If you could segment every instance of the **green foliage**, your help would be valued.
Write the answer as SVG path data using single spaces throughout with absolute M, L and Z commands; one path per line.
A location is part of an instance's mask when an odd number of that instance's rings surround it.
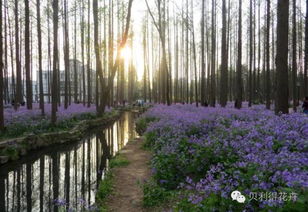
M 121 155 L 120 154 L 118 155 L 110 161 L 110 165 L 109 163 L 110 168 L 121 167 L 123 167 L 129 165 L 130 161 L 129 161 Z
M 36 134 L 36 135 L 44 133 L 62 131 L 71 129 L 77 125 L 80 121 L 87 120 L 93 120 L 97 118 L 98 118 L 96 114 L 92 113 L 83 113 L 78 115 L 77 115 L 70 118 L 59 121 L 56 125 L 52 125 L 49 120 L 42 117 L 39 121 L 38 119 L 37 124 L 33 125 L 30 124 L 26 122 L 24 123 L 15 123 L 8 126 L 7 126 L 5 131 L 4 132 L 0 132 L 0 139 L 14 138 L 15 137 L 22 136 L 28 134 Z M 118 111 L 112 111 L 104 114 L 103 118 L 109 119 L 108 118 L 114 117 L 119 114 Z
M 273 208 L 267 207 L 265 211 L 271 211 L 269 210 L 280 212 L 307 212 L 308 208 L 308 191 L 304 191 L 301 195 L 299 195 L 297 200 L 295 201 L 297 202 L 290 201 L 286 202 L 283 208 Z
M 118 154 L 115 157 L 110 160 L 109 166 L 110 170 L 108 170 L 105 177 L 100 183 L 99 188 L 96 195 L 96 200 L 100 208 L 100 211 L 103 212 L 107 211 L 106 198 L 113 193 L 113 184 L 114 184 L 113 180 L 114 176 L 112 172 L 112 169 L 117 167 L 121 167 L 129 165 L 130 162 L 122 155 Z
M 157 136 L 155 132 L 153 131 L 151 132 L 149 132 L 144 135 L 144 141 L 143 148 L 149 150 L 151 149 L 154 144 L 156 139 L 157 139 Z
M 168 191 L 168 190 L 158 185 L 153 181 L 149 181 L 143 185 L 143 194 L 144 192 L 143 205 L 145 207 L 156 207 L 165 204 L 173 199 L 176 195 L 176 193 L 172 191 Z
M 136 123 L 136 132 L 140 135 L 141 135 L 145 132 L 147 128 L 149 123 L 156 121 L 158 121 L 158 119 L 154 117 L 143 117 L 139 119 L 138 119 Z
M 100 210 L 103 211 L 107 211 L 107 207 L 105 202 L 107 197 L 112 193 L 113 189 L 113 174 L 109 171 L 108 171 L 104 179 L 104 180 L 101 181 L 97 192 L 96 195 L 96 200 L 100 207 Z
M 177 204 L 176 207 L 176 211 L 187 212 L 193 211 L 196 212 L 212 212 L 214 207 L 217 211 L 244 211 L 245 207 L 246 206 L 242 204 L 232 200 L 223 198 L 219 195 L 215 194 L 210 194 L 209 197 L 204 200 L 199 204 L 194 204 L 186 198 L 181 199 Z M 188 195 L 190 194 L 185 194 Z
M 5 131 L 0 133 L 0 138 L 14 137 L 22 135 L 26 132 L 33 129 L 33 127 L 25 124 L 19 123 L 14 123 L 7 127 Z
M 14 147 L 9 146 L 4 149 L 2 151 L 0 155 L 8 156 L 11 160 L 15 160 L 18 159 L 18 150 Z

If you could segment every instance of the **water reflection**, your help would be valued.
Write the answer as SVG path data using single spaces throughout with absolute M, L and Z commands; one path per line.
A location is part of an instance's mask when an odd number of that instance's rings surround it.
M 128 140 L 137 136 L 134 130 L 134 113 L 123 113 L 121 119 L 108 128 L 95 131 L 85 139 L 79 142 L 68 145 L 63 145 L 59 147 L 51 147 L 46 150 L 35 152 L 21 160 L 0 166 L 0 212 L 9 211 L 59 211 L 64 209 L 74 211 L 80 211 L 91 208 L 95 201 L 95 195 L 98 185 L 99 180 L 103 178 L 109 159 L 128 142 Z

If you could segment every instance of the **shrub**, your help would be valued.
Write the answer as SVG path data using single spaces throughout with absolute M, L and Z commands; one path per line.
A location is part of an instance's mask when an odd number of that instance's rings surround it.
M 136 132 L 140 135 L 142 135 L 146 130 L 149 124 L 150 123 L 158 120 L 156 119 L 158 118 L 152 117 L 143 117 L 139 118 L 136 122 Z
M 308 183 L 307 155 L 308 117 L 299 113 L 277 116 L 272 111 L 266 110 L 262 105 L 239 110 L 231 108 L 197 108 L 191 105 L 175 105 L 169 106 L 157 105 L 149 110 L 143 117 L 155 117 L 159 120 L 148 125 L 144 124 L 147 128 L 145 133 L 146 145 L 151 148 L 153 155 L 151 163 L 153 170 L 153 178 L 158 186 L 166 191 L 179 190 L 184 191 L 177 206 L 179 211 L 241 211 L 245 210 L 252 211 L 290 211 L 294 208 L 298 211 L 308 211 L 307 193 Z M 297 194 L 297 201 L 283 201 L 279 200 L 267 201 L 246 201 L 244 205 L 231 200 L 230 193 L 235 190 L 239 190 L 248 199 L 251 193 L 264 193 L 268 192 L 277 193 Z M 160 189 L 153 188 L 153 192 Z

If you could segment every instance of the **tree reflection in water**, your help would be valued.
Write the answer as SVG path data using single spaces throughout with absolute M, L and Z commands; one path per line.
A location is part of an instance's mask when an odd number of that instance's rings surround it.
M 128 112 L 123 114 L 121 118 L 111 126 L 105 129 L 98 129 L 81 141 L 71 144 L 66 144 L 56 147 L 50 147 L 44 150 L 33 152 L 28 156 L 20 160 L 6 164 L 0 167 L 0 211 L 10 211 L 14 212 L 25 211 L 58 211 L 61 209 L 80 211 L 83 209 L 89 209 L 95 202 L 95 193 L 99 185 L 99 181 L 103 178 L 107 168 L 109 159 L 127 143 L 129 139 L 136 137 L 134 126 L 135 114 Z

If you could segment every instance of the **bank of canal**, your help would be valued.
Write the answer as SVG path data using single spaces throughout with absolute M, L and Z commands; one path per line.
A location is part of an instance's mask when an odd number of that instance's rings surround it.
M 56 211 L 65 209 L 73 209 L 73 211 L 81 211 L 84 209 L 91 209 L 95 202 L 96 191 L 108 168 L 109 160 L 131 140 L 136 139 L 137 135 L 134 128 L 135 124 L 136 113 L 128 112 L 124 112 L 116 122 L 107 128 L 98 128 L 83 139 L 77 142 L 63 144 L 46 148 L 42 150 L 32 151 L 26 156 L 19 160 L 10 162 L 0 166 L 0 211 L 14 212 L 17 211 Z

